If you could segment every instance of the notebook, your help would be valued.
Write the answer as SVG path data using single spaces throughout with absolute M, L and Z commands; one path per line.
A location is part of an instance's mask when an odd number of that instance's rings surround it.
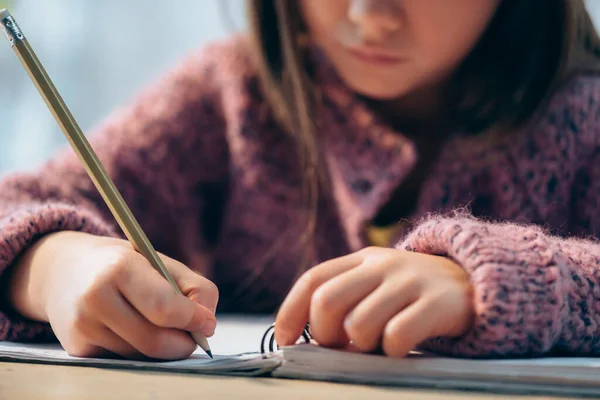
M 230 317 L 220 318 L 217 333 L 210 341 L 215 357 L 213 361 L 200 350 L 185 360 L 170 362 L 131 361 L 116 359 L 92 359 L 71 357 L 57 345 L 35 345 L 0 342 L 0 360 L 9 361 L 77 365 L 91 367 L 187 373 L 244 376 L 266 376 L 276 378 L 314 380 L 358 384 L 472 390 L 501 393 L 551 394 L 555 395 L 600 396 L 600 358 L 549 358 L 494 360 L 471 360 L 442 357 L 431 354 L 414 352 L 404 359 L 394 359 L 379 355 L 356 354 L 343 351 L 323 348 L 311 343 L 303 343 L 262 353 L 259 347 L 270 339 L 263 334 L 272 321 L 268 318 Z
M 173 362 L 135 361 L 118 359 L 70 357 L 58 344 L 29 344 L 5 342 L 0 342 L 0 360 L 41 363 L 73 365 L 92 367 L 137 370 L 152 370 L 156 371 L 243 376 L 258 376 L 268 374 L 281 364 L 281 358 L 274 354 L 262 354 L 259 350 L 259 343 L 265 331 L 265 326 L 272 324 L 273 319 L 268 317 L 227 316 L 218 318 L 217 334 L 209 340 L 214 357 L 210 358 L 199 348 L 187 359 Z

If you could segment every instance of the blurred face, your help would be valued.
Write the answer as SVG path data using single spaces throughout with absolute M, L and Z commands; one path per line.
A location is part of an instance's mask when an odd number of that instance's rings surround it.
M 331 62 L 347 85 L 360 94 L 378 100 L 397 99 L 423 89 L 435 87 L 446 81 L 476 44 L 491 20 L 501 0 L 301 0 L 302 13 L 313 42 L 323 49 Z

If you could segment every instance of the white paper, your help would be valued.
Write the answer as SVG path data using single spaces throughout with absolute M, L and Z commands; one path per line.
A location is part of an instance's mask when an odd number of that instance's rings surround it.
M 543 394 L 600 395 L 600 358 L 552 358 L 485 360 L 472 360 L 413 353 L 408 358 L 396 359 L 382 356 L 350 353 L 303 344 L 284 348 L 274 354 L 260 355 L 260 344 L 265 331 L 274 322 L 272 318 L 220 316 L 215 336 L 208 340 L 216 357 L 212 360 L 199 349 L 189 359 L 172 362 L 149 362 L 109 359 L 88 359 L 71 357 L 57 345 L 36 345 L 0 342 L 0 359 L 30 362 L 40 362 L 113 368 L 144 369 L 210 374 L 251 376 L 270 375 L 277 377 L 382 385 L 449 388 L 454 389 L 472 389 L 495 392 L 509 392 Z
M 263 355 L 259 352 L 262 335 L 272 322 L 272 318 L 233 317 L 219 318 L 218 326 L 214 337 L 208 340 L 215 359 L 211 359 L 200 348 L 187 359 L 175 361 L 137 361 L 118 359 L 72 357 L 57 344 L 27 344 L 7 342 L 0 342 L 0 359 L 6 360 L 21 361 L 114 368 L 139 369 L 235 375 L 243 375 L 247 376 L 260 375 L 271 371 L 281 363 L 280 358 L 275 354 Z
M 214 354 L 229 355 L 244 353 L 259 352 L 262 338 L 265 332 L 274 321 L 274 317 L 238 316 L 217 316 L 217 325 L 215 335 L 209 339 L 210 346 Z

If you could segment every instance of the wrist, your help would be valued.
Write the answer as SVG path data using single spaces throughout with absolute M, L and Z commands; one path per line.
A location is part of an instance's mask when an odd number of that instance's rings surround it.
M 52 281 L 50 274 L 52 269 L 59 263 L 53 262 L 59 253 L 55 248 L 60 247 L 61 237 L 71 232 L 58 232 L 46 235 L 34 243 L 16 260 L 7 277 L 7 291 L 10 304 L 15 311 L 24 317 L 35 321 L 48 322 L 46 307 L 48 295 L 48 289 Z

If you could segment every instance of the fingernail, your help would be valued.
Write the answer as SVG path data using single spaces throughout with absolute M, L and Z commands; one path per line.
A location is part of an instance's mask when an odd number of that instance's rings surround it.
M 206 319 L 201 323 L 200 328 L 200 332 L 204 334 L 206 336 L 211 336 L 213 335 L 216 328 L 216 321 L 211 319 Z

